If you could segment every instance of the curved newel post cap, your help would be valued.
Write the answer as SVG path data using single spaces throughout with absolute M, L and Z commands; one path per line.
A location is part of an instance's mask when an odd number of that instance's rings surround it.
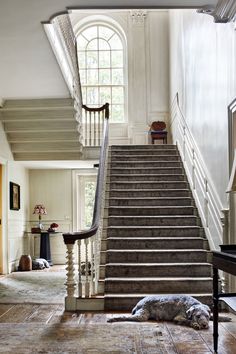
M 105 119 L 109 119 L 109 103 L 107 103 L 103 106 L 105 106 Z
M 75 244 L 76 240 L 71 233 L 66 233 L 64 234 L 63 235 L 64 243 L 67 244 Z

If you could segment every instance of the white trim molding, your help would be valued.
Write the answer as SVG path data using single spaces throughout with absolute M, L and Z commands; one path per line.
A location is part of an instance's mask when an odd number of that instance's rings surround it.
M 130 14 L 132 21 L 132 23 L 135 25 L 143 26 L 145 24 L 145 20 L 147 17 L 147 11 L 143 10 L 132 10 L 131 9 Z
M 185 169 L 192 192 L 209 244 L 211 250 L 219 250 L 219 245 L 223 243 L 223 239 L 227 238 L 226 233 L 228 233 L 228 220 L 226 220 L 228 214 L 224 213 L 224 209 L 204 161 L 192 134 L 188 126 L 179 104 L 178 92 L 173 102 L 171 109 L 171 122 L 170 124 L 173 143 L 177 144 Z

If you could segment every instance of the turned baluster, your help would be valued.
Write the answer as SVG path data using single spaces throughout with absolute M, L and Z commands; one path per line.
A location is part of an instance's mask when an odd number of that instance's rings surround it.
M 81 240 L 79 240 L 77 241 L 78 247 L 78 297 L 81 298 L 82 296 L 82 282 L 81 265 Z
M 67 250 L 67 257 L 66 255 L 67 262 L 66 271 L 67 269 L 66 279 L 66 283 L 65 283 L 67 290 L 67 295 L 65 299 L 66 305 L 66 307 L 68 310 L 73 307 L 76 301 L 75 294 L 76 283 L 75 280 L 75 271 L 74 252 L 74 243 L 69 243 L 71 244 L 66 244 Z
M 94 295 L 95 294 L 95 290 L 94 275 L 94 260 L 96 249 L 95 251 L 94 244 L 94 239 L 96 236 L 92 237 L 91 240 L 90 244 L 91 250 L 91 276 L 90 281 L 91 291 L 91 295 Z
M 85 245 L 85 298 L 88 298 L 90 293 L 89 274 L 89 266 L 88 262 L 89 264 L 88 257 L 88 249 L 89 239 L 85 239 L 84 241 Z

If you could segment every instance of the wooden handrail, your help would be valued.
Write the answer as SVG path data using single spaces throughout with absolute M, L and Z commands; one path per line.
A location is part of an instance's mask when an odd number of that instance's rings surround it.
M 102 107 L 96 108 L 90 108 L 85 105 L 81 106 L 88 111 L 99 112 L 105 110 L 105 118 L 103 135 L 103 139 L 101 147 L 99 163 L 99 167 L 97 181 L 94 206 L 92 226 L 87 230 L 77 231 L 79 232 L 65 233 L 63 234 L 64 244 L 74 244 L 76 240 L 86 239 L 96 234 L 99 226 L 101 213 L 101 209 L 103 188 L 103 183 L 105 176 L 105 168 L 106 156 L 108 144 L 109 118 L 109 103 L 105 103 Z

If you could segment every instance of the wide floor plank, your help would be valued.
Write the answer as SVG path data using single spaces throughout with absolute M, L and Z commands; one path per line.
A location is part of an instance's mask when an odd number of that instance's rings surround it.
M 191 328 L 180 326 L 170 322 L 161 322 L 151 321 L 139 323 L 135 322 L 127 322 L 107 323 L 107 319 L 119 313 L 108 312 L 88 312 L 82 313 L 64 312 L 64 305 L 41 305 L 25 304 L 11 305 L 0 305 L 0 347 L 0 353 L 9 354 L 14 352 L 18 354 L 46 353 L 59 354 L 83 354 L 87 353 L 106 354 L 174 354 L 213 354 L 212 322 L 208 330 L 197 331 Z M 236 317 L 232 315 L 233 323 L 219 323 L 219 354 L 236 354 Z

